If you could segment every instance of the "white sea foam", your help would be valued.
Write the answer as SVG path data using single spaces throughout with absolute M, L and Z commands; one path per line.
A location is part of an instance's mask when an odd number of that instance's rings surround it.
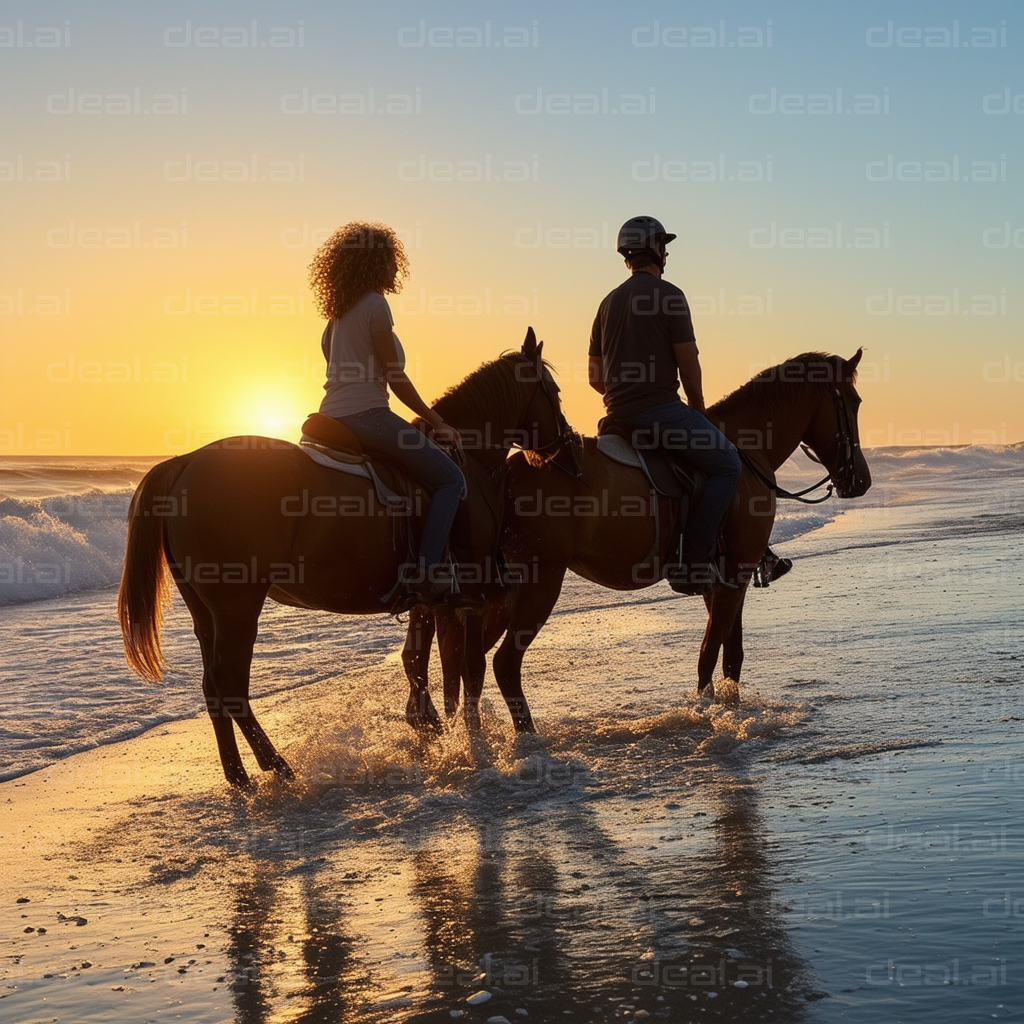
M 866 453 L 872 473 L 892 482 L 926 475 L 953 474 L 961 478 L 1004 476 L 1018 476 L 1024 473 L 1024 441 L 1009 445 L 999 446 L 968 445 L 955 447 L 883 447 L 870 449 Z
M 92 489 L 83 494 L 67 494 L 39 499 L 7 498 L 0 500 L 0 605 L 16 604 L 56 597 L 64 594 L 101 589 L 115 585 L 120 577 L 126 538 L 126 514 L 132 491 L 126 490 L 112 493 Z

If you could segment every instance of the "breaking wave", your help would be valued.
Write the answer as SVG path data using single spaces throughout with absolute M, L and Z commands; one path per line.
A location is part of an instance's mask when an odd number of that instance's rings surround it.
M 42 498 L 0 498 L 0 605 L 11 605 L 57 597 L 69 593 L 102 589 L 116 585 L 120 578 L 126 539 L 126 516 L 132 488 L 111 492 L 97 489 Z

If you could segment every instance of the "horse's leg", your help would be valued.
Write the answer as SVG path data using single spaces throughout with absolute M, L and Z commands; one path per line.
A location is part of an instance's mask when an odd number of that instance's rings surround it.
M 283 757 L 278 753 L 255 717 L 249 698 L 250 671 L 259 615 L 267 590 L 220 584 L 221 607 L 214 608 L 214 638 L 212 663 L 210 673 L 222 710 L 230 716 L 250 745 L 262 771 L 273 770 L 282 778 L 294 779 L 294 773 Z
M 456 712 L 459 704 L 465 649 L 465 625 L 451 608 L 441 608 L 435 612 L 438 628 L 438 645 L 442 671 L 445 715 L 450 719 Z
M 522 585 L 513 603 L 507 631 L 493 661 L 495 678 L 512 716 L 514 726 L 517 732 L 536 732 L 522 686 L 522 663 L 527 649 L 547 620 L 559 596 L 566 569 L 564 565 L 543 572 L 536 582 Z
M 223 769 L 230 784 L 245 788 L 250 782 L 239 753 L 231 717 L 222 707 L 211 673 L 214 642 L 214 621 L 212 615 L 195 590 L 180 573 L 172 569 L 177 587 L 193 619 L 194 631 L 200 645 L 203 663 L 203 674 L 202 687 L 207 709 L 212 723 Z
M 466 615 L 464 632 L 463 657 L 461 668 L 464 679 L 465 698 L 464 715 L 467 728 L 477 731 L 480 727 L 479 703 L 482 692 L 486 670 L 486 662 L 483 638 L 483 614 Z
M 742 636 L 742 603 L 736 612 L 732 628 L 724 641 L 722 657 L 723 676 L 739 684 L 744 655 Z
M 731 590 L 721 587 L 716 588 L 707 602 L 709 609 L 709 615 L 698 661 L 698 694 L 703 693 L 708 687 L 712 687 L 710 696 L 714 696 L 713 683 L 714 672 L 723 646 L 731 634 L 744 600 L 746 585 L 737 590 Z
M 431 733 L 441 733 L 442 727 L 439 717 L 430 697 L 428 672 L 431 647 L 435 631 L 435 614 L 425 607 L 418 606 L 411 609 L 406 641 L 402 653 L 402 661 L 410 686 L 410 692 L 406 709 L 406 720 L 416 730 Z

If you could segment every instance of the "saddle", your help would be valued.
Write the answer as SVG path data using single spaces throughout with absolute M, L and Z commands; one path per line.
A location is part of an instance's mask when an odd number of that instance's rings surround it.
M 700 497 L 706 484 L 706 474 L 683 461 L 683 453 L 677 454 L 661 447 L 638 449 L 633 446 L 632 440 L 636 429 L 626 420 L 607 416 L 599 420 L 597 446 L 600 451 L 615 462 L 641 469 L 656 492 L 668 498 L 681 500 L 687 507 Z
M 626 420 L 607 416 L 598 421 L 597 449 L 614 462 L 642 470 L 654 492 L 668 500 L 671 522 L 665 545 L 659 502 L 655 503 L 655 537 L 653 546 L 645 562 L 659 559 L 661 551 L 675 552 L 675 562 L 666 559 L 661 575 L 670 579 L 674 566 L 683 564 L 684 537 L 690 509 L 703 493 L 706 483 L 706 474 L 683 461 L 684 452 L 677 453 L 660 447 L 639 449 L 632 444 L 636 429 Z
M 369 479 L 373 483 L 379 503 L 400 513 L 395 522 L 407 524 L 403 537 L 395 537 L 395 548 L 407 547 L 410 560 L 418 543 L 418 535 L 413 537 L 412 528 L 418 524 L 419 503 L 414 500 L 417 492 L 424 489 L 404 468 L 386 456 L 364 449 L 357 436 L 341 422 L 323 414 L 313 412 L 303 424 L 299 448 L 315 462 L 330 469 Z M 474 460 L 468 459 L 463 467 L 468 493 L 464 492 L 452 529 L 449 546 L 452 557 L 457 563 L 470 567 L 461 580 L 479 584 L 497 575 L 500 580 L 500 556 L 498 545 L 503 504 L 501 500 L 501 481 L 492 480 Z
M 365 452 L 357 436 L 341 422 L 320 413 L 309 414 L 303 425 L 299 446 L 312 461 L 328 468 L 368 479 L 373 483 L 378 501 L 386 508 L 407 513 L 412 507 L 414 490 L 417 486 L 404 469 L 380 454 L 371 455 Z

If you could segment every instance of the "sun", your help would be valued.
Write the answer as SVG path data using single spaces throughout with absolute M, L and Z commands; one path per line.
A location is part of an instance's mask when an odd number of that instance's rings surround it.
M 258 434 L 297 440 L 301 430 L 301 426 L 308 413 L 308 398 L 290 393 L 286 390 L 258 387 L 248 389 L 238 397 L 234 407 L 234 424 L 232 429 L 242 434 Z

